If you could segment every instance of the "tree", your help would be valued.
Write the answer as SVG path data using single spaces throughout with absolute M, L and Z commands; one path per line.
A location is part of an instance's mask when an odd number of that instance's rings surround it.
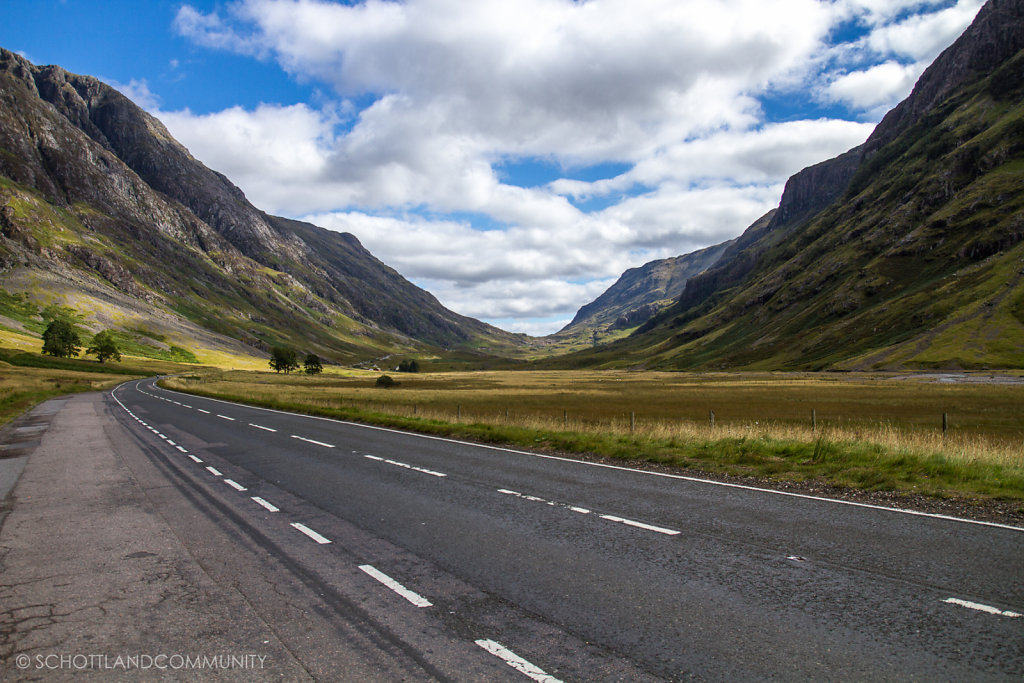
M 311 353 L 306 356 L 304 363 L 304 370 L 306 374 L 312 375 L 321 373 L 323 371 L 322 362 L 316 354 Z
M 375 383 L 378 388 L 392 388 L 398 384 L 394 379 L 389 376 L 387 374 L 379 376 Z
M 64 319 L 55 319 L 50 322 L 43 334 L 43 353 L 57 357 L 77 357 L 80 352 L 81 341 L 79 335 L 70 322 Z
M 119 362 L 121 359 L 121 354 L 119 350 L 115 339 L 111 330 L 105 330 L 94 335 L 92 343 L 86 350 L 86 354 L 92 354 L 97 356 L 100 363 L 104 363 L 107 360 L 114 360 Z
M 417 360 L 413 359 L 411 360 L 404 360 L 399 364 L 398 369 L 399 372 L 415 373 L 419 372 L 419 365 Z
M 299 368 L 297 353 L 294 349 L 288 347 L 276 346 L 272 348 L 269 366 L 277 372 L 283 372 L 288 373 Z

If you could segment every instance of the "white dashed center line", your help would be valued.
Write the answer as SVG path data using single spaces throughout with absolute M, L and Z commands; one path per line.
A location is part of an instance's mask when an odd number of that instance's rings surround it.
M 274 505 L 264 499 L 260 497 L 255 496 L 250 498 L 270 512 L 279 512 L 280 509 Z
M 446 477 L 447 474 L 415 466 L 405 463 L 370 455 L 363 456 L 369 459 L 412 470 L 437 477 Z
M 295 522 L 290 525 L 319 544 L 329 544 L 331 541 L 317 532 L 300 523 Z
M 665 528 L 647 524 L 640 522 L 610 515 L 600 515 L 601 518 L 611 521 L 651 531 L 668 535 L 677 535 L 681 533 L 680 531 Z
M 1010 611 L 1005 611 L 998 608 L 982 604 L 951 597 L 943 600 L 943 602 L 995 615 L 1013 618 L 1018 618 L 1024 616 L 1022 614 Z
M 496 641 L 480 639 L 474 642 L 480 647 L 495 656 L 505 661 L 508 665 L 532 679 L 541 683 L 563 683 L 558 679 L 551 676 L 538 667 L 517 655 Z
M 223 480 L 225 484 L 229 485 L 236 490 L 242 492 L 248 490 L 243 486 L 231 479 L 226 479 Z
M 204 461 L 194 455 L 187 456 L 195 462 L 200 464 Z
M 215 468 L 211 466 L 207 466 L 206 468 L 209 472 L 215 476 L 219 476 L 217 477 L 223 476 L 221 472 Z
M 217 417 L 227 420 L 231 421 L 235 421 L 235 418 L 228 416 L 220 414 L 217 414 Z
M 591 510 L 585 508 L 558 502 L 506 489 L 498 489 L 499 493 L 510 495 L 529 501 L 542 503 L 550 506 L 566 508 L 574 512 L 582 514 L 590 514 Z M 598 515 L 603 519 L 651 531 L 668 535 L 677 535 L 682 532 L 623 518 L 611 515 Z
M 320 446 L 328 448 L 335 448 L 335 446 L 331 444 L 325 443 L 296 435 L 291 435 L 291 439 L 292 438 L 300 440 Z
M 257 424 L 253 423 L 249 423 L 249 426 L 262 430 L 270 432 L 276 432 L 279 430 L 272 428 L 267 427 Z
M 201 409 L 196 409 L 200 412 L 206 414 L 211 414 L 211 412 L 207 410 Z
M 412 604 L 420 608 L 431 607 L 432 603 L 416 593 L 406 588 L 390 577 L 370 565 L 362 565 L 358 568 L 366 573 L 404 598 Z

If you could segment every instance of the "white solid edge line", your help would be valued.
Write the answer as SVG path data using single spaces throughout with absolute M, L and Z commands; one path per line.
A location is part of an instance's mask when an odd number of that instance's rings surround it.
M 335 448 L 334 445 L 318 441 L 293 434 L 291 437 L 292 438 L 300 440 L 317 445 L 324 447 L 331 448 Z
M 262 498 L 254 495 L 251 499 L 266 509 L 270 512 L 279 512 L 279 508 Z
M 268 412 L 374 430 L 504 452 L 588 466 L 629 472 L 633 474 L 673 479 L 708 485 L 816 501 L 861 508 L 1002 529 L 1020 532 L 1024 532 L 1024 527 L 926 512 L 859 502 L 810 495 L 705 479 L 684 475 L 642 470 L 621 466 L 582 460 L 470 442 L 390 428 L 364 424 L 319 416 L 314 416 L 243 404 L 211 398 L 201 397 L 206 400 Z M 170 389 L 161 390 L 182 393 Z
M 408 589 L 401 584 L 382 572 L 378 570 L 371 565 L 360 565 L 359 569 L 387 587 L 402 597 L 415 606 L 421 608 L 431 607 L 432 603 L 418 594 Z
M 942 601 L 945 603 L 954 604 L 963 607 L 991 614 L 1012 618 L 1018 618 L 1024 616 L 1020 613 L 1009 611 L 1005 611 L 995 607 L 951 597 Z
M 541 683 L 562 683 L 560 680 L 548 674 L 535 665 L 520 657 L 499 643 L 492 640 L 483 639 L 474 641 L 477 645 L 493 655 L 503 660 L 508 665 L 532 679 Z
M 224 483 L 230 486 L 236 490 L 240 492 L 248 491 L 246 490 L 248 489 L 233 480 L 228 478 L 224 478 Z
M 681 533 L 680 531 L 669 529 L 648 524 L 632 520 L 611 515 L 607 515 L 601 514 L 600 518 L 610 521 L 659 533 L 670 535 L 677 535 Z
M 290 523 L 290 525 L 313 540 L 320 544 L 330 544 L 331 541 L 317 532 L 302 524 L 297 522 Z

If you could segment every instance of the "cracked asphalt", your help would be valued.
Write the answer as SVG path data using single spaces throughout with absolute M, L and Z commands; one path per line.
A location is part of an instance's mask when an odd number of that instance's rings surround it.
M 104 408 L 101 394 L 89 394 L 46 402 L 5 430 L 8 443 L 0 473 L 24 469 L 7 504 L 0 539 L 0 680 L 40 680 L 133 678 L 204 679 L 210 672 L 184 666 L 183 656 L 254 656 L 246 664 L 218 672 L 223 680 L 251 680 L 258 665 L 272 663 L 274 676 L 294 680 L 309 677 L 243 597 L 212 580 L 153 506 L 143 469 L 136 473 L 118 452 L 98 415 Z M 15 476 L 1 479 L 9 490 Z

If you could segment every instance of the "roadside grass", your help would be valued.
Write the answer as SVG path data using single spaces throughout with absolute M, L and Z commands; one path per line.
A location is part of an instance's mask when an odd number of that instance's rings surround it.
M 123 374 L 102 374 L 45 368 L 23 367 L 13 366 L 5 362 L 0 362 L 0 425 L 5 424 L 36 405 L 49 399 L 68 394 L 92 391 L 104 391 L 137 376 Z
M 57 358 L 12 348 L 0 348 L 0 425 L 5 424 L 36 405 L 49 399 L 64 395 L 82 392 L 108 390 L 123 382 L 137 378 L 181 371 L 189 366 L 175 363 L 129 358 L 120 363 L 113 362 L 101 364 L 94 360 Z
M 168 388 L 266 407 L 377 424 L 455 438 L 653 463 L 707 473 L 781 481 L 808 482 L 873 491 L 890 491 L 939 497 L 992 498 L 1024 501 L 1024 385 L 989 383 L 944 384 L 911 376 L 783 374 L 693 374 L 641 372 L 490 372 L 392 375 L 400 384 L 391 390 L 374 387 L 378 373 L 352 372 L 313 376 L 205 369 L 163 382 Z M 949 432 L 942 432 L 942 413 L 949 414 Z

